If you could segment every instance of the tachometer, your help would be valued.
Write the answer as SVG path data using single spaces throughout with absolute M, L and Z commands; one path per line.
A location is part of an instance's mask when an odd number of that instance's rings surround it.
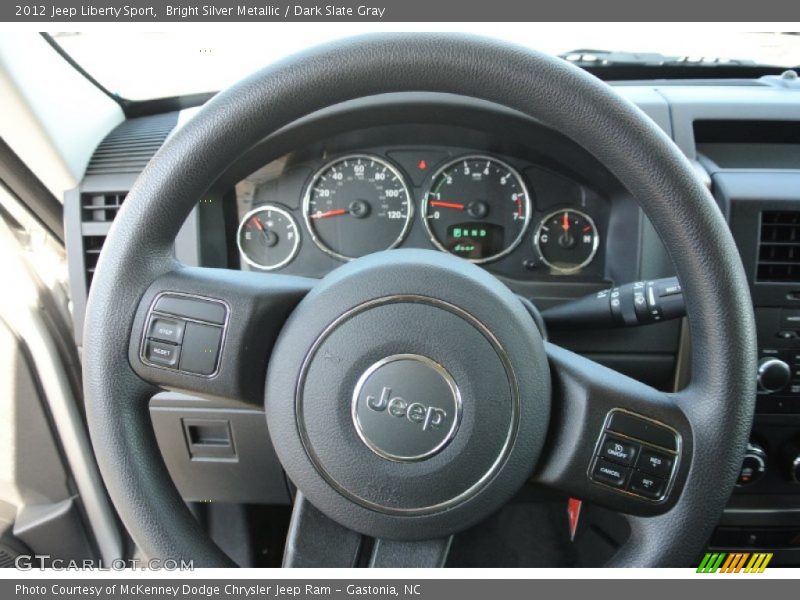
M 599 245 L 599 235 L 595 224 L 589 215 L 575 209 L 562 209 L 551 213 L 544 217 L 537 227 L 534 236 L 534 244 L 540 255 L 543 263 L 547 265 L 552 271 L 562 274 L 572 274 L 587 266 L 593 260 Z
M 423 200 L 423 220 L 432 242 L 440 249 L 476 263 L 484 263 L 498 259 L 506 255 L 519 245 L 528 227 L 531 210 L 531 202 L 524 183 L 517 171 L 502 161 L 486 156 L 466 156 L 458 159 L 442 167 L 433 177 L 431 189 Z
M 263 270 L 274 270 L 286 265 L 293 259 L 299 248 L 300 235 L 296 222 L 286 209 L 271 204 L 265 204 L 250 211 L 243 218 L 239 226 L 237 234 L 237 242 L 242 258 L 250 265 Z
M 334 160 L 323 167 L 313 178 L 307 189 L 304 200 L 303 215 L 312 238 L 319 248 L 335 258 L 346 261 L 371 253 L 395 247 L 404 239 L 412 221 L 413 207 L 409 190 L 398 170 L 382 159 L 368 155 L 353 155 Z

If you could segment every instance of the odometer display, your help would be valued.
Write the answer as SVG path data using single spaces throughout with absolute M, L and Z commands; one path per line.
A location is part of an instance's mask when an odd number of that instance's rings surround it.
M 483 156 L 470 156 L 460 158 L 444 166 L 433 177 L 431 188 L 423 201 L 423 219 L 431 240 L 438 248 L 476 263 L 483 263 L 499 259 L 512 251 L 521 241 L 529 224 L 531 208 L 530 198 L 520 175 L 510 166 L 494 158 Z
M 313 178 L 306 192 L 303 209 L 304 219 L 314 242 L 326 253 L 340 260 L 349 260 L 375 252 L 395 247 L 404 239 L 412 220 L 413 206 L 408 188 L 399 172 L 389 163 L 377 157 L 366 155 L 354 155 L 337 159 L 323 167 Z

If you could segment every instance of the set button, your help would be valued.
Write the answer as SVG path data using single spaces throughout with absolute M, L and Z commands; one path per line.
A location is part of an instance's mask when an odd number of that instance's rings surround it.
M 666 483 L 664 479 L 639 471 L 635 471 L 631 478 L 629 486 L 630 491 L 634 492 L 652 499 L 658 499 L 664 494 Z

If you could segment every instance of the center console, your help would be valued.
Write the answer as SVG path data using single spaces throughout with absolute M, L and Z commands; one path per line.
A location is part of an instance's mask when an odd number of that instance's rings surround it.
M 733 143 L 720 128 L 714 142 L 698 145 L 699 157 L 712 177 L 714 194 L 727 217 L 747 274 L 756 317 L 758 354 L 758 396 L 754 425 L 736 490 L 720 525 L 711 541 L 712 547 L 720 549 L 763 549 L 775 552 L 776 564 L 800 565 L 800 163 L 800 147 L 794 138 L 800 136 L 797 124 L 768 125 L 769 131 L 758 131 L 757 124 L 736 123 L 744 138 L 755 143 Z M 778 145 L 783 152 L 773 152 Z

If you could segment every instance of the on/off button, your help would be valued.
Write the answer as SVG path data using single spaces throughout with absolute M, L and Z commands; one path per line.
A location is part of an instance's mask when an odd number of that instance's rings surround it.
M 606 459 L 620 464 L 632 466 L 637 458 L 639 447 L 631 442 L 617 438 L 607 437 L 601 447 L 600 456 Z

